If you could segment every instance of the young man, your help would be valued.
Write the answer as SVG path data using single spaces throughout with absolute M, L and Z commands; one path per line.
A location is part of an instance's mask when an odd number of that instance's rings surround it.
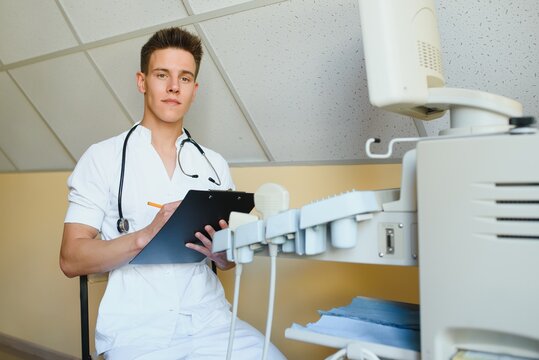
M 179 28 L 170 28 L 156 32 L 141 49 L 141 71 L 136 74 L 138 90 L 144 95 L 144 113 L 142 121 L 130 131 L 91 146 L 81 158 L 69 179 L 69 200 L 60 255 L 60 268 L 69 277 L 109 271 L 108 285 L 100 306 L 96 329 L 96 350 L 108 359 L 223 359 L 226 353 L 231 315 L 221 283 L 205 262 L 184 264 L 134 265 L 128 264 L 152 239 L 166 222 L 189 190 L 225 189 L 234 188 L 227 163 L 219 154 L 205 148 L 206 160 L 194 145 L 186 143 L 179 154 L 181 142 L 188 136 L 183 128 L 183 119 L 195 97 L 198 87 L 196 80 L 202 55 L 202 46 L 199 38 Z M 260 359 L 264 336 L 245 322 L 237 321 L 233 359 Z M 211 241 L 200 233 L 196 233 L 203 245 L 187 244 L 215 262 L 218 268 L 227 270 L 233 267 L 224 254 L 211 254 Z M 273 346 L 269 353 L 269 359 L 285 359 Z M 160 210 L 148 205 L 148 201 L 165 204 Z M 205 229 L 211 237 L 215 231 L 210 225 Z M 227 223 L 221 220 L 220 227 L 225 228 Z

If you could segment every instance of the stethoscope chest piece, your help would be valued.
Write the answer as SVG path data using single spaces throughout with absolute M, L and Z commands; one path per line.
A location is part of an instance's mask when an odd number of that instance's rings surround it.
M 128 232 L 129 230 L 129 223 L 127 219 L 123 218 L 119 218 L 117 222 L 117 229 L 119 233 L 123 234 Z

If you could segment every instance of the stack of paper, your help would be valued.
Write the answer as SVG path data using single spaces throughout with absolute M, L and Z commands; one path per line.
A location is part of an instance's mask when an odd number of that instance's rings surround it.
M 420 352 L 419 305 L 360 297 L 355 297 L 350 305 L 336 308 L 329 311 L 319 311 L 322 317 L 315 323 L 311 323 L 304 327 L 294 323 L 292 328 L 306 329 L 310 331 L 345 338 L 397 347 Z

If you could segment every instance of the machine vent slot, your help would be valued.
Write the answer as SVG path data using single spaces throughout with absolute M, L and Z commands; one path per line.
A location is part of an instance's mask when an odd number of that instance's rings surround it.
M 527 186 L 525 187 L 532 186 L 539 186 L 539 183 L 537 182 L 530 182 L 516 183 L 516 182 L 500 183 L 502 182 L 494 184 L 498 187 L 520 187 Z
M 538 222 L 539 220 L 539 218 L 521 218 L 503 217 L 499 217 L 495 219 L 498 221 L 513 221 L 530 222 Z
M 539 236 L 529 235 L 511 235 L 499 234 L 498 233 L 497 238 L 506 239 L 515 239 L 534 240 L 539 240 Z
M 530 179 L 527 181 L 518 182 L 512 181 L 487 183 L 477 184 L 478 197 L 482 201 L 477 209 L 479 218 L 495 220 L 495 223 L 488 228 L 485 232 L 494 235 L 497 239 L 516 240 L 539 240 L 539 213 L 538 209 L 539 201 L 539 182 L 535 179 Z
M 499 204 L 539 204 L 539 200 L 497 200 L 496 203 Z

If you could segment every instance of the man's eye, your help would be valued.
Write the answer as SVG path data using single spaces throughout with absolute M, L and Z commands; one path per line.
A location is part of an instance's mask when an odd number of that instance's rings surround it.
M 181 80 L 182 82 L 187 83 L 191 81 L 191 78 L 189 77 L 182 77 Z
M 166 78 L 166 74 L 162 73 L 159 73 L 155 76 L 159 79 L 164 79 Z

